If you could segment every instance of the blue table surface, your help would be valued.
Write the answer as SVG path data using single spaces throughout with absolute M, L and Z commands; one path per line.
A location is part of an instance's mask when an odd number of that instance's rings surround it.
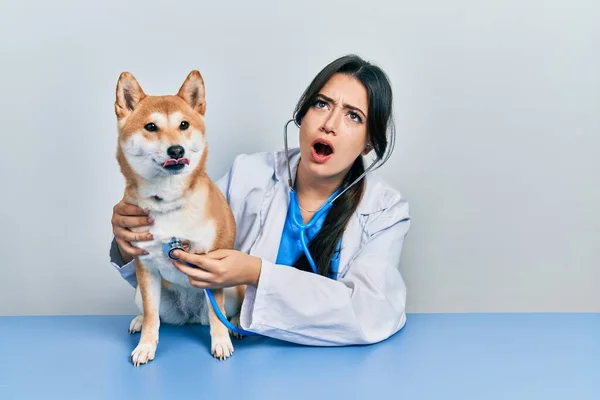
M 154 361 L 138 368 L 133 367 L 128 358 L 140 335 L 127 332 L 131 316 L 9 317 L 0 317 L 0 399 L 174 399 L 181 398 L 292 399 L 375 399 L 384 397 L 392 399 L 593 399 L 600 400 L 600 314 L 409 314 L 406 327 L 390 339 L 374 345 L 345 347 L 309 347 L 291 344 L 263 337 L 249 337 L 234 341 L 235 353 L 226 361 L 217 361 L 210 355 L 208 327 L 193 325 L 179 327 L 162 325 L 159 347 Z

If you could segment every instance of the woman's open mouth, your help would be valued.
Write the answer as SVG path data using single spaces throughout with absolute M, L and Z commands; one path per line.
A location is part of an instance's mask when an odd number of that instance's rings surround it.
M 332 144 L 325 140 L 321 139 L 317 139 L 312 145 L 311 151 L 313 160 L 318 163 L 323 163 L 327 161 L 331 156 L 334 152 L 334 148 L 333 148 Z

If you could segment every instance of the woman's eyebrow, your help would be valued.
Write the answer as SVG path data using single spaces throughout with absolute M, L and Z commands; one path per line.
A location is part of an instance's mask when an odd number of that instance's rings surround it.
M 359 108 L 355 106 L 348 104 L 344 103 L 343 106 L 344 108 L 358 111 L 366 117 L 366 114 Z M 337 105 L 337 102 L 329 97 L 323 94 L 319 93 L 317 96 L 317 97 L 321 97 L 323 99 L 336 105 Z

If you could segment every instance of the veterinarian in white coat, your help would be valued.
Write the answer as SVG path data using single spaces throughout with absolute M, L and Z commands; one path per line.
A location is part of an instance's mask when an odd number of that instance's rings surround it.
M 391 119 L 391 88 L 382 70 L 354 56 L 346 56 L 332 62 L 319 73 L 302 97 L 295 113 L 295 119 L 300 128 L 300 148 L 290 150 L 288 160 L 285 151 L 237 156 L 227 174 L 217 181 L 235 216 L 237 227 L 235 250 L 218 250 L 216 255 L 190 255 L 181 251 L 180 259 L 196 264 L 199 268 L 177 266 L 201 287 L 218 287 L 248 284 L 240 318 L 240 327 L 270 337 L 306 345 L 346 345 L 374 343 L 386 339 L 405 325 L 406 286 L 398 269 L 405 237 L 411 225 L 407 201 L 373 172 L 365 172 L 362 156 L 374 150 L 379 161 L 390 153 L 388 132 Z M 313 273 L 306 261 L 293 265 L 303 250 L 289 223 L 290 212 L 299 212 L 306 224 L 328 197 L 356 183 L 334 202 L 330 212 L 337 216 L 318 229 L 327 230 L 327 238 L 334 238 L 321 246 L 328 255 L 334 250 L 335 262 L 312 253 L 321 273 Z M 115 235 L 110 252 L 112 264 L 132 286 L 136 286 L 134 261 L 128 261 L 141 250 L 131 246 L 130 241 L 141 239 L 127 228 L 149 224 L 141 210 L 121 202 L 115 208 L 113 231 Z M 301 210 L 291 210 L 289 175 Z

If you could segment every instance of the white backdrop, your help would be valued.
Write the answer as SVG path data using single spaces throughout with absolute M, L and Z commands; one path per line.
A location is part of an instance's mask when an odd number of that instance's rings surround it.
M 413 223 L 400 267 L 409 288 L 409 312 L 600 311 L 600 162 L 596 155 L 600 150 L 600 3 L 596 1 L 378 1 L 182 1 L 94 2 L 3 1 L 0 12 L 0 95 L 2 197 L 0 211 L 0 315 L 134 313 L 131 288 L 108 263 L 112 206 L 122 197 L 123 183 L 115 158 L 116 125 L 113 107 L 115 86 L 120 71 L 132 71 L 148 94 L 175 93 L 190 70 L 199 68 L 207 85 L 207 119 L 210 150 L 209 173 L 215 178 L 224 173 L 237 153 L 280 149 L 282 128 L 304 88 L 321 67 L 340 55 L 354 52 L 383 66 L 393 83 L 398 137 L 396 152 L 380 172 L 410 201 Z

